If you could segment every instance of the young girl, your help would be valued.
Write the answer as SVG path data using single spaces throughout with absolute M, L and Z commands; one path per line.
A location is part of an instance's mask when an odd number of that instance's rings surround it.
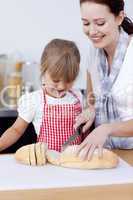
M 78 49 L 74 42 L 65 40 L 55 39 L 48 43 L 45 48 L 41 58 L 41 66 L 42 88 L 39 90 L 25 95 L 20 98 L 18 105 L 18 117 L 14 124 L 1 136 L 0 141 L 0 151 L 5 149 L 17 141 L 23 134 L 27 127 L 30 122 L 33 122 L 37 136 L 37 141 L 43 142 L 47 143 L 49 149 L 60 151 L 63 144 L 75 131 L 73 125 L 75 121 L 76 116 L 82 111 L 82 97 L 80 93 L 81 92 L 70 90 L 79 72 L 80 58 L 80 54 Z M 79 136 L 72 144 L 78 144 L 81 142 L 81 138 Z

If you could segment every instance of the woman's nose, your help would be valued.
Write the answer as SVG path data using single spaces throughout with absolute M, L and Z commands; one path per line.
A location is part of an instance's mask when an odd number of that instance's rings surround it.
M 90 36 L 97 34 L 98 31 L 96 27 L 94 26 L 96 25 L 90 25 L 89 29 L 88 27 L 88 32 Z

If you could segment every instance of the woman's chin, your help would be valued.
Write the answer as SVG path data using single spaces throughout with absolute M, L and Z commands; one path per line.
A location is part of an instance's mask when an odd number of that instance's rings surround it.
M 94 47 L 97 48 L 104 48 L 106 46 L 101 42 L 93 42 Z
M 91 39 L 91 41 L 93 44 L 95 48 L 104 48 L 106 46 L 106 42 L 104 38 L 104 37 L 98 40 L 95 40 Z

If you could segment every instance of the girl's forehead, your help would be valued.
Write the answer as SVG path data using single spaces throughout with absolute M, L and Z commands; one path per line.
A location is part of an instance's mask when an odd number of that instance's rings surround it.
M 58 76 L 54 76 L 48 71 L 46 71 L 44 75 L 44 78 L 54 81 L 55 82 L 59 82 L 64 80 L 61 79 L 63 78 Z

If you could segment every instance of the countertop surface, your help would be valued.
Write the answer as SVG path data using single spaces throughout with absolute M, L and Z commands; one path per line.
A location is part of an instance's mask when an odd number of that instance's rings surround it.
M 114 184 L 133 183 L 133 168 L 123 160 L 119 159 L 119 163 L 117 167 L 112 169 L 101 169 L 103 170 L 98 169 L 92 170 L 74 169 L 57 166 L 52 165 L 48 163 L 45 164 L 47 165 L 41 166 L 31 166 L 22 164 L 16 161 L 13 154 L 9 155 L 3 154 L 4 155 L 0 155 L 0 164 L 1 168 L 0 175 L 0 191 L 4 191 L 7 190 L 11 191 L 16 190 L 39 189 L 41 188 L 43 189 L 68 188 L 77 187 L 81 187 L 108 185 Z M 128 174 L 124 177 L 123 174 Z M 25 180 L 25 177 L 29 178 Z
M 9 200 L 7 199 L 14 200 L 24 200 L 22 199 L 29 200 L 33 199 L 32 200 L 36 199 L 41 200 L 52 200 L 50 199 L 59 200 L 69 200 L 67 199 L 86 200 L 90 199 L 93 200 L 116 200 L 114 199 L 121 200 L 132 200 L 133 198 L 133 183 L 124 183 L 122 184 L 101 185 L 89 186 L 74 187 L 66 188 L 56 188 L 50 189 L 52 188 L 42 189 L 32 189 L 26 190 L 6 191 L 2 191 L 0 192 L 0 196 L 2 200 Z M 123 159 L 133 166 L 133 150 L 117 150 L 116 153 Z M 127 173 L 122 174 L 124 177 L 127 176 L 128 170 Z M 27 180 L 28 180 L 26 175 L 24 175 L 26 181 Z

